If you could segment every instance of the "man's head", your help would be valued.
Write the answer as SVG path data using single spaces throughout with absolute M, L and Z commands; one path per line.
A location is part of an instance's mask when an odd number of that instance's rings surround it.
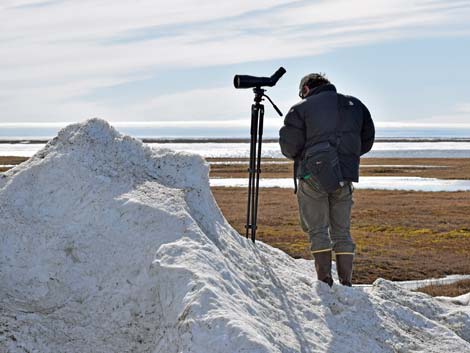
M 299 97 L 301 98 L 305 98 L 310 90 L 322 85 L 329 84 L 331 83 L 328 79 L 325 74 L 319 73 L 312 73 L 303 77 L 300 83 L 299 88 Z

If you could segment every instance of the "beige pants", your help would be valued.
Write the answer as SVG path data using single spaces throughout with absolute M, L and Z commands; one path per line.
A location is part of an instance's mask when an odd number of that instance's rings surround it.
M 352 239 L 350 232 L 350 227 L 351 211 L 353 203 L 353 188 L 352 183 L 348 182 L 341 188 L 332 193 L 328 193 L 322 190 L 321 186 L 316 183 L 313 178 L 306 180 L 300 180 L 297 195 L 299 207 L 300 219 L 300 223 L 303 230 L 308 234 L 311 246 L 312 253 L 324 251 L 334 250 L 336 254 L 346 253 L 353 254 L 355 249 L 355 244 Z

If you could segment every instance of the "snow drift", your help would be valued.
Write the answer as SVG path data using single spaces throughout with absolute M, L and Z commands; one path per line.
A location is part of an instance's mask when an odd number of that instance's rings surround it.
M 379 280 L 370 288 L 329 287 L 316 281 L 312 263 L 304 260 L 294 260 L 282 252 L 260 242 L 253 244 L 237 234 L 224 219 L 211 194 L 208 178 L 208 165 L 198 156 L 161 149 L 150 149 L 134 138 L 120 135 L 103 120 L 94 119 L 64 129 L 30 160 L 0 176 L 0 352 L 153 352 L 170 353 L 247 352 L 251 353 L 298 352 L 470 352 L 470 314 L 468 302 L 433 299 L 426 295 L 408 291 L 391 282 Z

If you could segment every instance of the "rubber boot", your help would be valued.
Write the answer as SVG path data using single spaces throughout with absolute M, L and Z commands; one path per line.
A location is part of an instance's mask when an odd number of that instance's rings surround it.
M 354 254 L 337 254 L 336 257 L 336 266 L 339 280 L 342 285 L 352 287 L 352 278 L 353 264 Z
M 331 273 L 331 267 L 332 255 L 331 251 L 325 251 L 321 252 L 313 253 L 318 280 L 327 283 L 331 287 L 333 284 L 333 279 Z

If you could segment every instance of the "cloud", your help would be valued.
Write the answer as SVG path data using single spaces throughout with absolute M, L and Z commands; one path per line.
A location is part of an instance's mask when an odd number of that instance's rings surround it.
M 232 87 L 217 87 L 206 89 L 197 89 L 159 96 L 155 98 L 140 101 L 135 104 L 130 104 L 123 108 L 115 109 L 107 113 L 110 119 L 117 122 L 137 121 L 145 125 L 157 121 L 169 126 L 176 122 L 180 123 L 184 122 L 192 126 L 197 126 L 199 121 L 209 121 L 221 123 L 228 126 L 238 120 L 237 126 L 249 126 L 251 117 L 251 106 L 254 97 L 252 90 L 236 90 Z M 277 114 L 268 102 L 264 102 L 265 106 L 266 125 L 280 127 L 283 120 Z M 295 99 L 277 102 L 283 107 L 287 107 L 295 103 Z
M 420 119 L 416 119 L 412 121 L 383 121 L 375 122 L 377 126 L 385 128 L 457 128 L 470 129 L 470 103 L 463 102 L 458 104 L 450 111 L 446 114 L 431 115 Z
M 448 123 L 444 122 L 431 122 L 434 120 L 430 119 L 423 122 L 396 121 L 392 122 L 379 122 L 375 125 L 379 128 L 411 128 L 434 129 L 460 129 L 458 128 L 466 129 L 470 129 L 470 122 L 456 122 L 449 120 L 453 122 Z M 446 120 L 452 116 L 445 116 Z M 445 119 L 440 121 L 446 121 Z
M 468 120 L 470 121 L 470 103 L 462 103 L 457 105 L 456 110 L 457 113 L 466 115 Z
M 470 4 L 466 1 L 416 1 L 411 3 L 403 0 L 323 1 L 265 0 L 252 1 L 176 0 L 171 2 L 147 0 L 58 1 L 5 0 L 0 3 L 0 40 L 2 51 L 0 58 L 0 105 L 5 112 L 0 119 L 39 119 L 55 120 L 68 112 L 71 119 L 90 112 L 123 116 L 139 116 L 142 120 L 159 119 L 154 112 L 159 109 L 162 118 L 186 116 L 190 119 L 203 119 L 204 112 L 215 119 L 217 110 L 224 105 L 224 99 L 214 99 L 213 92 L 203 87 L 174 96 L 161 96 L 152 101 L 135 102 L 124 113 L 99 102 L 82 101 L 81 96 L 90 95 L 97 89 L 136 80 L 157 71 L 233 64 L 284 58 L 312 56 L 341 48 L 407 37 L 468 33 L 465 25 L 470 19 Z M 182 96 L 189 104 L 178 106 L 177 102 Z

